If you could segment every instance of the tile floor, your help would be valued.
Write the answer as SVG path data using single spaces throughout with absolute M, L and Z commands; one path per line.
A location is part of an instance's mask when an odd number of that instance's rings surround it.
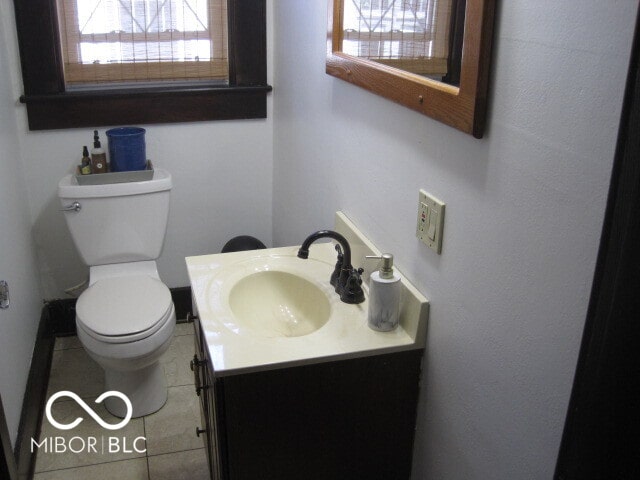
M 72 399 L 63 396 L 52 405 L 52 417 L 59 422 L 67 424 L 80 416 L 84 420 L 73 429 L 64 431 L 51 426 L 45 414 L 39 441 L 59 442 L 57 447 L 46 449 L 40 442 L 38 449 L 34 480 L 166 480 L 205 480 L 209 478 L 203 442 L 195 434 L 196 426 L 201 426 L 198 399 L 194 392 L 193 375 L 189 368 L 189 362 L 194 354 L 193 324 L 178 324 L 170 347 L 161 359 L 169 385 L 167 402 L 161 410 L 146 417 L 133 419 L 123 429 L 112 431 L 106 430 L 95 421 Z M 61 390 L 71 391 L 82 397 L 107 423 L 116 424 L 121 420 L 110 415 L 101 404 L 92 403 L 104 390 L 102 369 L 85 352 L 75 336 L 56 339 L 47 397 Z M 55 440 L 61 436 L 65 440 Z

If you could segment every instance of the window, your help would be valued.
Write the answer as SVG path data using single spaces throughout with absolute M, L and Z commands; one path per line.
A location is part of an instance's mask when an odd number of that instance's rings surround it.
M 342 52 L 355 57 L 364 58 L 417 74 L 439 78 L 447 73 L 447 59 L 449 52 L 449 36 L 452 0 L 344 0 L 344 7 Z
M 201 80 L 228 81 L 226 0 L 57 0 L 65 83 L 67 87 L 107 83 L 183 81 Z
M 24 85 L 23 100 L 27 106 L 29 125 L 31 130 L 112 125 L 266 117 L 266 94 L 272 89 L 266 82 L 266 23 L 265 0 L 57 0 L 57 4 L 49 0 L 14 1 L 15 5 Z

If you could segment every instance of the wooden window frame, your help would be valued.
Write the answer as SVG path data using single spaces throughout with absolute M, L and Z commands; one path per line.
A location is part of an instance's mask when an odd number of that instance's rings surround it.
M 229 75 L 228 85 L 203 85 L 143 87 L 121 88 L 101 88 L 79 91 L 67 91 L 65 87 L 61 49 L 58 39 L 58 24 L 55 0 L 14 0 L 24 88 L 24 93 L 20 100 L 27 105 L 29 130 L 41 130 L 138 124 L 170 123 L 221 120 L 267 118 L 266 95 L 272 88 L 267 84 L 266 45 L 266 0 L 227 0 Z

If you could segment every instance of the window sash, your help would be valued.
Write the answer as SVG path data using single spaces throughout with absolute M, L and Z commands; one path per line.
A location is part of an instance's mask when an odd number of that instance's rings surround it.
M 60 37 L 65 84 L 69 87 L 107 83 L 125 84 L 131 82 L 186 81 L 197 80 L 228 81 L 229 75 L 228 59 L 227 4 L 226 0 L 200 0 L 207 1 L 207 20 L 200 22 L 201 29 L 188 31 L 149 31 L 149 27 L 154 23 L 156 17 L 142 19 L 134 16 L 133 0 L 120 0 L 112 6 L 122 6 L 131 16 L 131 32 L 114 31 L 109 33 L 82 33 L 77 9 L 79 0 L 57 0 Z M 161 59 L 153 58 L 163 55 L 149 55 L 149 52 L 160 52 L 163 43 L 172 50 L 175 42 L 189 42 L 196 40 L 206 40 L 210 46 L 208 54 L 209 60 L 182 59 L 178 58 Z M 124 55 L 127 59 L 111 59 L 106 63 L 92 62 L 92 58 L 81 59 L 82 44 L 122 50 L 122 46 L 131 51 Z M 158 11 L 166 4 L 166 0 L 154 0 Z

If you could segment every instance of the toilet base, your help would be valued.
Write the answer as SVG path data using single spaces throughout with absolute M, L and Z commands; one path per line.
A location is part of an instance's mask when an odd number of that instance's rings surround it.
M 157 411 L 167 402 L 167 385 L 163 368 L 157 360 L 152 364 L 140 370 L 128 371 L 105 370 L 105 386 L 107 391 L 115 390 L 125 394 L 129 399 L 133 407 L 132 418 L 148 415 Z M 114 397 L 105 398 L 105 408 L 116 417 L 124 418 L 127 413 L 126 405 L 122 400 Z

